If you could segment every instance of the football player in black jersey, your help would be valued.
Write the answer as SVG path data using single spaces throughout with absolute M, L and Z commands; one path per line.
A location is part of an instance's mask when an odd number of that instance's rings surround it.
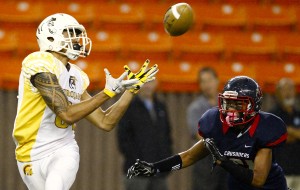
M 128 173 L 129 178 L 136 176 L 152 176 L 158 173 L 181 169 L 189 166 L 200 160 L 210 154 L 213 156 L 213 167 L 222 167 L 230 174 L 228 180 L 228 188 L 231 190 L 254 190 L 258 189 L 267 190 L 286 190 L 288 189 L 282 168 L 277 164 L 273 155 L 273 150 L 285 143 L 287 136 L 286 124 L 278 117 L 272 114 L 261 111 L 262 97 L 262 93 L 260 87 L 253 79 L 246 76 L 238 76 L 229 80 L 225 85 L 223 91 L 219 96 L 219 106 L 209 109 L 200 119 L 198 123 L 198 130 L 199 134 L 202 138 L 189 149 L 173 156 L 154 163 L 149 163 L 139 160 L 129 168 Z

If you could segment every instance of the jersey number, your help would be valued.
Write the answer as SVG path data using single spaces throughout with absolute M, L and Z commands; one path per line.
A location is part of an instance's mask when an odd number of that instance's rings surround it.
M 55 119 L 55 125 L 59 128 L 63 128 L 64 129 L 69 127 L 69 125 L 63 121 L 60 117 L 56 116 Z M 74 123 L 72 126 L 72 129 L 76 128 L 75 127 Z M 70 105 L 71 104 L 73 103 L 69 101 Z

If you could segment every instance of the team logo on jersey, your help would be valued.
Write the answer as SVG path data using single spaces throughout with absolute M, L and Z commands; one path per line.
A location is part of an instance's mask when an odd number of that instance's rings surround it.
M 33 174 L 32 169 L 32 165 L 30 164 L 28 164 L 23 167 L 23 171 L 26 176 L 31 176 Z
M 69 81 L 69 87 L 72 89 L 76 89 L 76 81 L 77 81 L 75 77 L 74 76 L 70 76 Z

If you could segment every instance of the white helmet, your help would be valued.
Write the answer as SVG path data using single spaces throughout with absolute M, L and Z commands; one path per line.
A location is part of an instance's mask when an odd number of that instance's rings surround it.
M 42 21 L 39 26 L 36 33 L 38 44 L 41 51 L 53 51 L 67 56 L 70 60 L 75 60 L 79 57 L 85 57 L 90 54 L 92 44 L 91 40 L 87 36 L 86 31 L 83 25 L 79 24 L 77 20 L 71 16 L 67 14 L 62 13 L 58 13 L 49 16 Z

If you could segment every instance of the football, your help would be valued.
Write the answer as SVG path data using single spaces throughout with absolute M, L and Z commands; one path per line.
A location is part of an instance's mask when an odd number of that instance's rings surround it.
M 194 20 L 193 11 L 190 5 L 186 3 L 179 3 L 172 5 L 166 12 L 164 16 L 164 21 L 163 19 L 164 27 L 165 31 L 171 36 L 178 36 L 183 34 L 189 30 L 190 29 L 192 25 Z

